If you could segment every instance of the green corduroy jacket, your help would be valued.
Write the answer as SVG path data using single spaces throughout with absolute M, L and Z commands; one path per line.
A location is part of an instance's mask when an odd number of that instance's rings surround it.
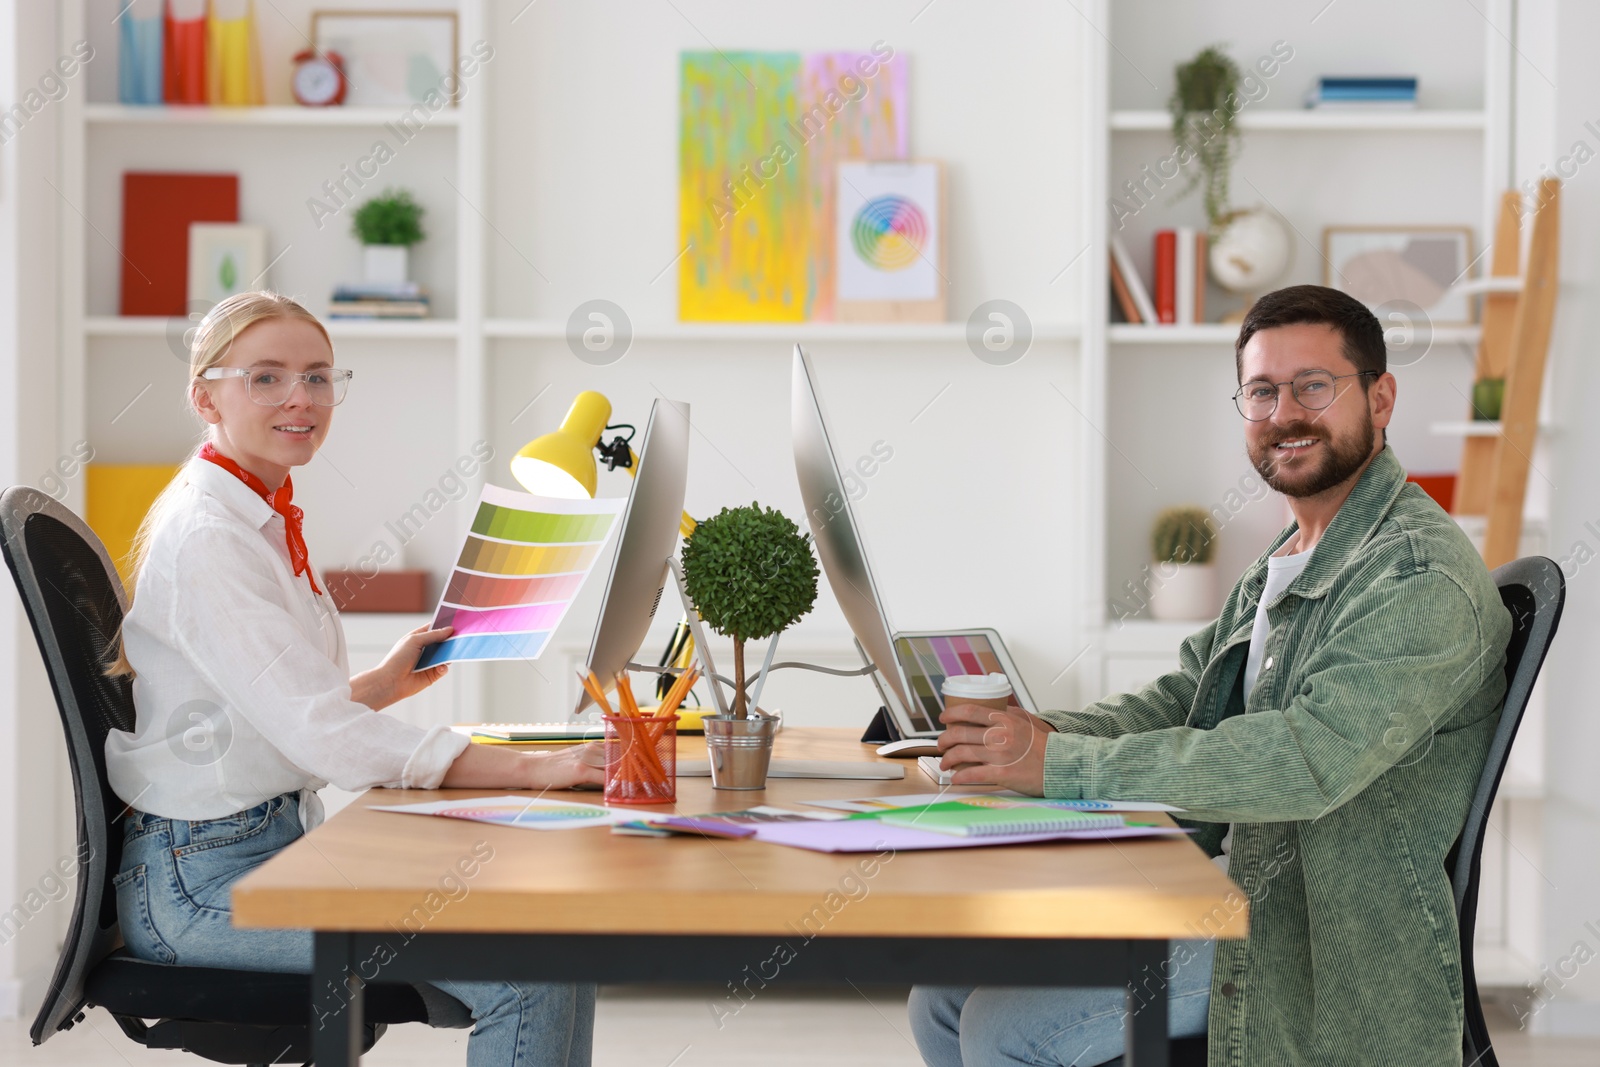
M 1268 558 L 1295 534 L 1295 524 L 1285 529 L 1234 586 L 1218 619 L 1183 642 L 1179 667 L 1136 692 L 1107 698 L 1080 711 L 1043 713 L 1059 732 L 1046 741 L 1045 795 L 1159 801 L 1186 808 L 1198 844 L 1212 856 L 1231 822 L 1230 875 L 1249 900 L 1249 937 L 1217 941 L 1209 1019 L 1209 1063 L 1215 1067 L 1430 1067 L 1461 1063 L 1464 1010 L 1458 934 L 1445 859 L 1462 828 L 1505 697 L 1504 661 L 1512 622 L 1480 557 L 1452 519 L 1413 484 L 1387 445 L 1365 470 L 1295 581 L 1267 606 L 1270 628 L 1257 681 L 1246 704 L 1241 683 Z M 1213 932 L 1201 918 L 1195 936 Z

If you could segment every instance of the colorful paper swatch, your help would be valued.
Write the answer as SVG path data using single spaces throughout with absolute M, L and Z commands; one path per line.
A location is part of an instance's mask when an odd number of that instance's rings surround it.
M 454 627 L 452 637 L 423 651 L 417 670 L 452 661 L 534 659 L 542 653 L 600 556 L 626 502 L 625 498 L 582 500 L 546 498 L 485 485 L 455 568 L 446 584 L 431 625 Z
M 679 205 L 680 211 L 679 318 L 686 321 L 797 321 L 832 318 L 835 263 L 834 225 L 838 163 L 845 160 L 894 160 L 906 158 L 908 147 L 906 60 L 881 43 L 873 52 L 686 52 L 681 56 Z
M 942 686 L 946 677 L 1006 672 L 986 637 L 979 635 L 940 636 L 896 639 L 896 652 L 912 689 L 912 695 L 932 722 L 938 724 L 943 711 Z
M 560 830 L 604 826 L 636 817 L 633 812 L 620 812 L 598 806 L 567 801 L 506 795 L 495 797 L 482 797 L 392 806 L 374 806 L 372 810 L 453 818 L 533 830 Z

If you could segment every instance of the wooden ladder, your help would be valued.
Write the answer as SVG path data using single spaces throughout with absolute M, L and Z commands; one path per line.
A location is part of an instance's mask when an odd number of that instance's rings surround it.
M 1548 178 L 1539 183 L 1525 270 L 1518 285 L 1514 281 L 1518 274 L 1522 195 L 1513 190 L 1503 194 L 1489 279 L 1479 287 L 1484 294 L 1481 340 L 1473 380 L 1505 379 L 1498 434 L 1465 437 L 1461 464 L 1452 511 L 1459 516 L 1487 515 L 1483 557 L 1491 570 L 1518 556 L 1527 484 L 1538 426 L 1537 422 L 1558 285 L 1560 180 Z M 1469 400 L 1469 418 L 1477 416 Z

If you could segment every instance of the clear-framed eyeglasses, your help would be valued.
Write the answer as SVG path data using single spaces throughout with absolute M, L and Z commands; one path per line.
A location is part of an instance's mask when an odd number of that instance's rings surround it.
M 1240 414 L 1249 421 L 1263 421 L 1271 417 L 1276 409 L 1282 386 L 1289 386 L 1298 404 L 1308 410 L 1322 410 L 1332 404 L 1339 392 L 1337 381 L 1352 377 L 1381 376 L 1379 371 L 1366 370 L 1338 376 L 1322 370 L 1309 370 L 1300 373 L 1289 381 L 1275 383 L 1260 379 L 1244 382 L 1232 397 Z
M 280 406 L 288 401 L 296 385 L 303 382 L 311 402 L 318 406 L 329 407 L 339 405 L 345 398 L 353 372 L 348 369 L 327 367 L 304 372 L 290 372 L 280 367 L 259 366 L 250 368 L 228 367 L 212 367 L 205 370 L 203 377 L 210 380 L 234 377 L 245 378 L 250 400 L 265 406 Z

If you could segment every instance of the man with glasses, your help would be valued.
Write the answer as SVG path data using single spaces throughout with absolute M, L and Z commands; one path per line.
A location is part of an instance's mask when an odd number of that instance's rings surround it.
M 1195 941 L 1173 941 L 1166 965 L 1144 983 L 1140 996 L 1167 996 L 1173 1036 L 1207 1033 L 1211 1063 L 1351 1065 L 1460 1063 L 1463 1019 L 1459 940 L 1444 859 L 1461 831 L 1499 715 L 1511 620 L 1480 557 L 1455 522 L 1407 478 L 1385 435 L 1395 412 L 1397 382 L 1387 370 L 1382 325 L 1348 294 L 1315 285 L 1267 293 L 1248 311 L 1236 344 L 1237 406 L 1249 459 L 1269 486 L 1286 496 L 1295 519 L 1234 585 L 1219 618 L 1182 642 L 1179 667 L 1136 692 L 1108 697 L 1076 712 L 1025 713 L 964 706 L 946 710 L 940 746 L 957 785 L 997 785 L 1048 797 L 1155 800 L 1184 808 L 1195 839 L 1242 889 L 1231 915 L 1194 916 Z M 1123 1054 L 1122 989 L 916 988 L 911 999 L 912 1026 L 929 1064 L 1101 1064 Z M 1215 940 L 1248 901 L 1249 938 Z

